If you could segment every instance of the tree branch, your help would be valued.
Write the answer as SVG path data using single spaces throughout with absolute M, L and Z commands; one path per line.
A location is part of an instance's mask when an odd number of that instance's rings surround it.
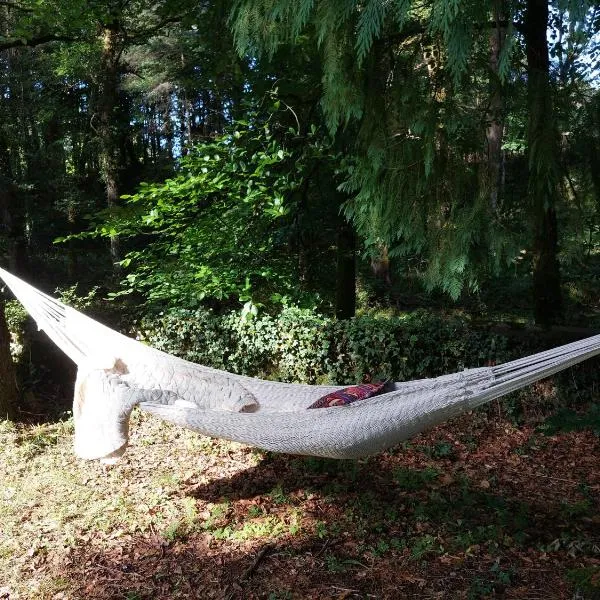
M 178 22 L 182 19 L 183 15 L 178 15 L 166 18 L 155 25 L 147 29 L 133 32 L 134 33 L 125 32 L 125 43 L 134 43 L 141 39 L 146 39 L 159 32 L 163 28 L 169 24 Z
M 48 34 L 30 38 L 32 39 L 16 38 L 0 38 L 0 51 L 21 47 L 33 47 L 56 41 L 61 42 L 73 42 L 77 39 L 65 35 Z

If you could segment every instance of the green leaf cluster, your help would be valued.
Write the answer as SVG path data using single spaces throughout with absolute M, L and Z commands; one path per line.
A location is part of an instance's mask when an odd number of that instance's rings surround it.
M 511 353 L 509 341 L 501 336 L 475 330 L 467 319 L 432 315 L 422 311 L 391 318 L 368 315 L 342 321 L 320 315 L 311 310 L 292 307 L 286 307 L 272 315 L 263 313 L 250 321 L 240 318 L 239 310 L 219 315 L 209 310 L 175 310 L 144 318 L 140 325 L 139 337 L 159 349 L 211 366 L 244 374 L 292 382 L 321 383 L 357 382 L 373 378 L 391 378 L 395 380 L 407 380 L 437 375 L 506 359 Z
M 289 230 L 294 221 L 295 203 L 294 193 L 302 181 L 307 162 L 314 161 L 321 150 L 309 138 L 298 154 L 291 146 L 295 130 L 283 131 L 267 119 L 254 115 L 249 120 L 237 123 L 224 135 L 197 145 L 181 160 L 175 175 L 161 183 L 141 183 L 135 194 L 122 196 L 126 206 L 104 212 L 91 233 L 83 235 L 115 236 L 129 240 L 129 250 L 121 262 L 125 274 L 119 294 L 140 294 L 149 304 L 188 307 L 198 306 L 201 302 L 244 303 L 248 314 L 252 315 L 261 304 L 297 295 L 298 289 L 294 257 L 289 248 Z

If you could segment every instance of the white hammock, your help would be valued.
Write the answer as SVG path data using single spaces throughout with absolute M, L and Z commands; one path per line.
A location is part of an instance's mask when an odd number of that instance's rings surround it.
M 0 268 L 0 276 L 43 330 L 79 366 L 74 401 L 75 451 L 82 458 L 101 458 L 121 454 L 127 445 L 129 416 L 135 405 L 164 419 L 206 435 L 237 441 L 271 451 L 336 458 L 354 458 L 376 453 L 450 418 L 550 375 L 600 353 L 600 335 L 589 338 L 494 367 L 478 368 L 436 378 L 390 384 L 389 392 L 344 406 L 306 410 L 313 402 L 341 386 L 318 386 L 280 383 L 241 376 L 195 364 L 159 351 L 116 332 L 45 294 Z

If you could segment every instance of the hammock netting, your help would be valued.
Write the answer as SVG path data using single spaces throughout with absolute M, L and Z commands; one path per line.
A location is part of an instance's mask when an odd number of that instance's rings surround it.
M 1 268 L 0 276 L 42 329 L 78 366 L 74 403 L 75 452 L 84 459 L 117 457 L 127 446 L 129 417 L 135 406 L 173 423 L 206 435 L 240 442 L 270 451 L 335 458 L 355 458 L 377 453 L 457 415 L 551 375 L 600 353 L 600 335 L 595 336 L 493 367 L 476 368 L 435 378 L 388 384 L 386 393 L 343 406 L 308 410 L 309 406 L 323 396 L 344 387 L 281 383 L 242 376 L 192 363 L 157 350 L 113 330 L 38 290 Z

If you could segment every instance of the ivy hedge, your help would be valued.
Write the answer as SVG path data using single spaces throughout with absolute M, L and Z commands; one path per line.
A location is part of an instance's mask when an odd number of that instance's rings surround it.
M 142 319 L 137 335 L 152 346 L 192 361 L 242 374 L 284 381 L 307 383 L 353 383 L 383 377 L 398 381 L 432 377 L 472 367 L 497 364 L 545 349 L 562 341 L 543 339 L 537 334 L 492 331 L 489 326 L 478 327 L 468 317 L 447 315 L 418 311 L 395 317 L 366 315 L 343 321 L 317 315 L 312 311 L 287 307 L 275 316 L 265 314 L 249 320 L 241 320 L 239 313 L 217 315 L 208 310 L 179 310 Z M 593 359 L 554 378 L 551 399 L 587 401 L 598 394 L 598 360 Z

